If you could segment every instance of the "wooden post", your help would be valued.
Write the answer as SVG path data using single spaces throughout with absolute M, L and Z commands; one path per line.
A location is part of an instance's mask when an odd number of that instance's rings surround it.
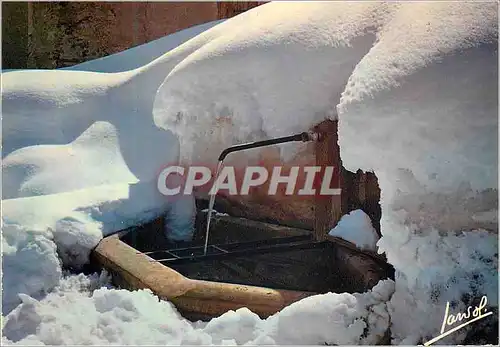
M 365 203 L 366 199 L 366 174 L 362 170 L 358 170 L 356 174 L 357 178 L 356 180 L 358 188 L 357 191 L 357 197 L 359 201 L 359 202 L 362 206 Z
M 33 36 L 34 34 L 33 15 L 34 17 L 33 7 L 33 3 L 28 1 L 27 6 L 28 11 L 27 18 L 27 66 L 26 66 L 28 69 L 32 69 L 36 67 L 33 59 L 34 51 L 34 43 L 35 41 Z
M 335 169 L 329 188 L 341 188 L 342 174 L 341 175 L 342 166 L 340 158 L 340 149 L 338 145 L 338 137 L 337 133 L 338 125 L 338 121 L 326 120 L 314 127 L 314 131 L 318 133 L 319 138 L 315 146 L 316 165 L 322 167 L 322 174 L 319 175 L 319 179 L 316 183 L 315 210 L 314 233 L 316 240 L 322 240 L 326 239 L 329 230 L 335 226 L 342 216 L 342 195 L 321 195 L 320 190 L 325 168 L 332 165 Z

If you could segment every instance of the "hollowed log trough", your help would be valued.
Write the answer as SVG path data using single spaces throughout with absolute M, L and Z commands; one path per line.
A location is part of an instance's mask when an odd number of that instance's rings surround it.
M 331 187 L 343 187 L 342 196 L 317 197 L 313 203 L 314 218 L 303 229 L 293 226 L 283 226 L 281 218 L 277 224 L 248 219 L 272 217 L 268 212 L 274 210 L 263 204 L 261 209 L 242 208 L 238 212 L 237 201 L 225 201 L 220 198 L 216 210 L 229 213 L 234 216 L 216 216 L 212 221 L 210 229 L 210 253 L 200 254 L 204 241 L 206 222 L 206 214 L 200 211 L 197 217 L 195 239 L 187 249 L 181 250 L 165 241 L 163 219 L 128 230 L 102 240 L 92 254 L 93 263 L 110 271 L 116 285 L 130 289 L 148 288 L 161 298 L 172 302 L 185 318 L 192 319 L 208 319 L 228 311 L 246 307 L 263 318 L 273 314 L 294 302 L 311 295 L 329 292 L 364 292 L 370 289 L 382 279 L 393 278 L 394 270 L 382 257 L 373 252 L 361 251 L 349 242 L 327 235 L 328 230 L 337 223 L 342 215 L 355 208 L 364 208 L 376 223 L 379 217 L 377 213 L 378 199 L 377 194 L 364 194 L 376 190 L 364 188 L 364 184 L 359 184 L 342 167 L 337 140 L 337 121 L 324 121 L 313 129 L 319 136 L 313 147 L 316 165 L 323 167 L 334 165 L 338 170 Z M 196 204 L 201 208 L 199 199 Z M 366 201 L 375 202 L 367 205 Z
M 383 258 L 374 253 L 361 251 L 348 242 L 331 236 L 323 241 L 314 241 L 311 231 L 227 216 L 216 216 L 212 221 L 211 227 L 210 244 L 232 249 L 232 254 L 216 254 L 208 257 L 196 256 L 178 259 L 172 256 L 167 262 L 160 259 L 167 257 L 165 250 L 171 248 L 164 236 L 161 220 L 139 227 L 130 229 L 103 239 L 92 253 L 92 262 L 110 271 L 115 285 L 132 290 L 148 288 L 159 297 L 173 303 L 184 317 L 193 320 L 205 320 L 239 308 L 246 307 L 264 319 L 294 302 L 311 295 L 329 292 L 363 292 L 371 288 L 381 279 L 393 277 L 393 269 Z M 207 213 L 199 212 L 197 218 L 197 232 L 192 247 L 202 246 Z M 265 245 L 252 249 L 244 248 L 252 243 Z M 146 251 L 154 252 L 148 255 Z

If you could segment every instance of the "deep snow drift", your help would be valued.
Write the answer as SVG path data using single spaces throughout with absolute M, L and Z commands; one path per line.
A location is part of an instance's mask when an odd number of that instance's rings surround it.
M 438 335 L 446 301 L 457 301 L 456 312 L 468 304 L 459 301 L 464 294 L 487 295 L 489 305 L 498 305 L 497 172 L 497 5 L 482 3 L 269 3 L 213 27 L 150 63 L 134 70 L 111 74 L 80 71 L 16 71 L 3 74 L 3 199 L 3 209 L 4 289 L 9 286 L 3 304 L 5 341 L 56 343 L 180 343 L 201 344 L 230 342 L 342 344 L 374 343 L 390 324 L 394 342 L 417 343 Z M 211 163 L 223 147 L 239 142 L 289 134 L 305 130 L 325 118 L 338 114 L 341 157 L 348 170 L 375 170 L 382 192 L 382 237 L 377 244 L 397 270 L 395 285 L 390 281 L 379 284 L 376 291 L 358 296 L 330 294 L 303 300 L 264 322 L 245 310 L 230 313 L 199 327 L 181 320 L 168 303 L 160 303 L 148 292 L 131 293 L 106 289 L 90 293 L 74 288 L 42 295 L 61 283 L 62 272 L 56 249 L 66 266 L 84 263 L 89 249 L 105 234 L 143 218 L 149 220 L 169 207 L 169 202 L 157 195 L 155 179 L 162 166 L 177 160 Z M 17 292 L 40 298 L 40 303 L 22 295 L 23 304 L 11 311 L 19 301 Z M 464 333 L 456 332 L 441 342 L 462 341 Z M 72 304 L 76 308 L 70 312 L 56 309 Z M 82 327 L 83 335 L 72 333 L 72 326 Z M 29 264 L 41 264 L 43 271 L 35 271 Z M 133 326 L 142 326 L 140 335 L 132 332 Z M 163 319 L 169 321 L 167 326 L 154 325 Z M 154 322 L 143 312 L 154 312 Z
M 79 270 L 87 262 L 90 251 L 103 237 L 116 231 L 149 221 L 172 209 L 175 216 L 180 217 L 185 214 L 190 218 L 194 209 L 192 196 L 170 201 L 158 193 L 155 185 L 147 183 L 109 185 L 63 193 L 26 198 L 2 200 L 2 208 L 3 284 L 2 309 L 5 314 L 19 303 L 18 293 L 24 293 L 39 298 L 56 286 L 61 278 L 62 272 L 60 259 L 65 266 Z
M 162 301 L 146 290 L 131 292 L 123 290 L 98 289 L 92 293 L 91 289 L 96 288 L 105 278 L 86 278 L 78 276 L 66 278 L 57 289 L 40 302 L 25 295 L 22 296 L 23 303 L 10 314 L 3 330 L 5 338 L 16 341 L 21 345 L 44 343 L 48 345 L 91 344 L 205 345 L 265 344 L 321 344 L 325 341 L 331 344 L 373 344 L 384 334 L 389 318 L 385 304 L 393 290 L 394 282 L 382 281 L 371 291 L 361 294 L 328 294 L 311 297 L 286 308 L 275 316 L 262 320 L 255 314 L 246 309 L 231 311 L 207 323 L 192 324 L 181 317 L 171 303 Z M 360 339 L 364 329 L 369 327 L 370 334 Z M 72 311 L 64 309 L 70 306 Z

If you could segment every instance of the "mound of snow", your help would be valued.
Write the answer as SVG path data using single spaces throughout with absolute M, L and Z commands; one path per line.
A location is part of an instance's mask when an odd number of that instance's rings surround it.
M 191 28 L 182 31 L 120 53 L 60 70 L 47 70 L 13 71 L 3 74 L 2 79 L 3 147 L 2 154 L 4 158 L 17 149 L 32 150 L 29 146 L 45 144 L 67 144 L 77 138 L 96 121 L 109 122 L 117 128 L 122 152 L 124 156 L 131 152 L 129 165 L 136 164 L 137 157 L 146 158 L 145 153 L 151 156 L 161 151 L 168 151 L 176 142 L 164 131 L 159 131 L 152 122 L 151 114 L 155 91 L 174 66 L 193 51 L 204 44 L 210 39 L 210 35 L 197 35 L 223 21 L 215 21 Z M 173 159 L 166 155 L 163 164 Z M 135 146 L 144 151 L 139 153 L 133 150 Z M 150 141 L 134 141 L 139 137 Z M 187 41 L 180 47 L 176 46 Z
M 347 7 L 327 3 L 311 5 L 296 3 L 279 4 L 271 3 L 242 14 L 233 20 L 229 20 L 206 32 L 214 36 L 209 42 L 187 57 L 171 71 L 158 91 L 153 110 L 156 124 L 179 135 L 182 159 L 198 162 L 213 162 L 217 158 L 214 154 L 233 144 L 254 140 L 287 135 L 305 130 L 332 114 L 348 79 L 356 64 L 370 49 L 376 39 L 375 34 L 366 30 L 373 25 L 372 13 L 390 11 L 390 7 L 374 3 L 366 4 L 357 3 Z
M 148 290 L 135 291 L 100 289 L 91 292 L 87 290 L 104 280 L 95 278 L 87 282 L 81 278 L 70 277 L 63 280 L 61 285 L 41 301 L 22 294 L 23 303 L 8 315 L 4 321 L 3 336 L 7 344 L 31 345 L 36 344 L 82 344 L 185 345 L 268 344 L 272 345 L 293 344 L 373 344 L 384 334 L 389 325 L 389 317 L 385 303 L 394 289 L 394 283 L 390 281 L 381 282 L 371 291 L 361 294 L 326 294 L 309 298 L 291 305 L 275 315 L 263 320 L 245 308 L 229 312 L 204 324 L 189 322 L 181 317 L 173 305 L 169 302 L 161 301 Z M 368 328 L 370 332 L 366 337 L 363 331 Z
M 156 190 L 156 181 L 134 184 L 118 184 L 85 189 L 64 193 L 26 198 L 2 200 L 2 238 L 3 256 L 2 260 L 3 280 L 2 308 L 4 313 L 8 312 L 20 302 L 17 294 L 21 293 L 40 298 L 55 287 L 61 278 L 62 266 L 70 268 L 79 269 L 88 262 L 88 258 L 91 251 L 105 235 L 149 221 L 165 213 L 170 215 L 174 226 L 181 223 L 177 219 L 183 220 L 193 215 L 194 209 L 192 196 L 175 200 L 164 197 Z
M 153 122 L 152 113 L 155 94 L 159 86 L 174 67 L 189 55 L 210 41 L 217 34 L 220 21 L 208 23 L 201 27 L 195 27 L 178 34 L 186 39 L 211 26 L 211 28 L 173 49 L 180 36 L 169 35 L 160 41 L 147 44 L 147 49 L 163 51 L 163 55 L 151 62 L 131 70 L 113 73 L 92 72 L 95 60 L 87 63 L 83 66 L 75 66 L 75 70 L 17 70 L 2 74 L 2 83 L 3 147 L 2 154 L 4 158 L 17 149 L 30 146 L 46 144 L 67 144 L 77 138 L 96 121 L 108 121 L 118 129 L 122 153 L 125 157 L 130 152 L 128 165 L 137 164 L 138 158 L 146 159 L 145 152 L 150 156 L 160 153 L 164 153 L 163 165 L 173 159 L 166 155 L 175 143 L 168 131 L 160 131 Z M 138 56 L 143 51 L 139 45 L 131 54 L 125 52 L 102 59 L 103 69 L 113 71 L 113 67 L 123 64 L 122 55 L 135 65 L 142 61 Z M 150 140 L 136 141 L 137 137 Z M 100 71 L 100 67 L 95 68 Z M 150 165 L 140 165 L 146 167 Z
M 385 252 L 389 261 L 396 268 L 396 291 L 390 302 L 394 342 L 415 344 L 438 335 L 447 301 L 455 303 L 454 312 L 462 312 L 471 302 L 464 297 L 488 296 L 488 305 L 498 306 L 498 224 L 495 219 L 477 218 L 478 214 L 487 217 L 486 212 L 498 210 L 498 155 L 497 18 L 496 11 L 488 6 L 476 8 L 473 14 L 468 6 L 431 5 L 432 11 L 424 4 L 416 4 L 398 13 L 380 34 L 378 41 L 353 71 L 338 107 L 340 121 L 339 139 L 344 166 L 350 170 L 375 170 L 381 190 L 382 221 L 381 228 L 383 236 L 378 243 L 380 252 Z M 426 15 L 419 25 L 408 21 L 405 15 L 412 9 Z M 459 343 L 466 333 L 467 329 L 448 336 L 444 343 Z M 407 39 L 402 39 L 401 33 L 406 33 Z
M 22 148 L 10 154 L 3 162 L 3 198 L 8 199 L 29 196 L 61 193 L 101 185 L 121 183 L 137 183 L 137 178 L 129 169 L 120 150 L 120 139 L 116 128 L 110 122 L 95 122 L 76 139 L 68 145 L 44 145 Z
M 341 219 L 335 227 L 329 231 L 329 235 L 339 237 L 345 240 L 354 243 L 359 248 L 369 250 L 376 251 L 376 245 L 379 238 L 371 223 L 370 217 L 361 210 L 355 210 L 341 217 Z
M 3 313 L 8 312 L 20 302 L 17 294 L 22 293 L 40 298 L 56 286 L 61 278 L 62 265 L 78 269 L 88 261 L 89 252 L 104 235 L 154 218 L 172 209 L 171 224 L 180 224 L 180 219 L 193 214 L 192 197 L 176 202 L 167 200 L 157 192 L 155 179 L 157 174 L 165 164 L 177 161 L 179 156 L 178 140 L 169 132 L 154 126 L 151 111 L 156 90 L 176 61 L 189 53 L 189 49 L 178 49 L 167 58 L 160 58 L 153 64 L 131 71 L 113 74 L 78 71 L 14 71 L 2 75 L 3 119 L 3 160 L 2 164 L 3 196 L 2 206 L 3 236 Z M 208 25 L 148 45 L 159 52 L 176 43 L 183 34 L 185 39 L 212 25 Z M 124 56 L 130 63 L 142 51 L 138 47 L 134 52 L 101 60 L 99 64 L 117 67 Z M 93 66 L 91 61 L 86 68 Z
M 175 162 L 178 157 L 178 141 L 172 133 L 160 129 L 154 125 L 151 114 L 154 93 L 161 80 L 155 85 L 154 78 L 146 78 L 133 85 L 128 84 L 129 73 L 109 75 L 96 73 L 65 71 L 21 71 L 6 74 L 3 78 L 3 171 L 4 189 L 8 198 L 56 193 L 103 184 L 155 179 L 157 174 L 166 163 Z

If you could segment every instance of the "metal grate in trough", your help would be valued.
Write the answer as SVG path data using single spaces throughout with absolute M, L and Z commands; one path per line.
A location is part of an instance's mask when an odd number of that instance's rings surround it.
M 207 252 L 204 256 L 203 234 L 206 224 L 206 212 L 199 211 L 197 217 L 197 225 L 194 241 L 181 248 L 165 240 L 162 226 L 154 224 L 130 230 L 122 235 L 120 239 L 134 248 L 137 253 L 146 256 L 149 261 L 172 269 L 191 279 L 258 286 L 269 288 L 316 292 L 357 292 L 369 289 L 385 276 L 389 275 L 385 262 L 353 248 L 346 247 L 337 240 L 316 240 L 310 231 L 228 216 L 220 216 L 215 219 L 211 236 L 213 243 L 208 246 Z
M 308 249 L 322 246 L 322 242 L 314 241 L 311 235 L 301 235 L 295 236 L 267 239 L 254 241 L 209 245 L 207 254 L 204 254 L 204 246 L 195 246 L 145 252 L 142 253 L 165 265 L 172 264 L 181 264 L 181 263 L 228 258 L 238 256 L 248 256 L 270 252 L 276 253 L 279 252 L 285 252 L 293 250 Z

